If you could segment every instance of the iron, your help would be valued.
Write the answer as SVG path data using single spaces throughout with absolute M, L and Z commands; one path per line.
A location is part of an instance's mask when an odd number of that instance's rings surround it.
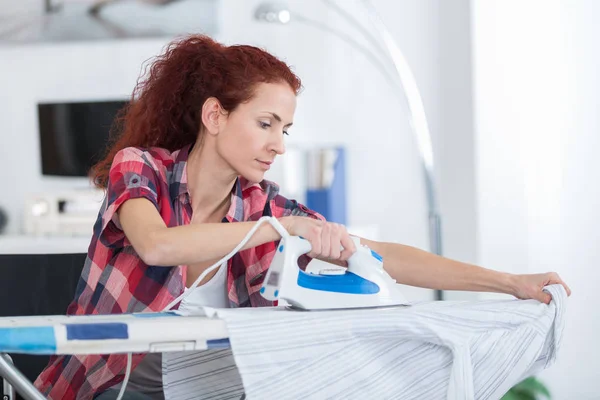
M 302 237 L 285 235 L 280 242 L 260 290 L 261 295 L 266 299 L 273 301 L 284 300 L 293 310 L 332 310 L 399 306 L 410 305 L 399 290 L 398 283 L 384 270 L 382 257 L 368 247 L 360 244 L 358 238 L 355 238 L 357 250 L 348 260 L 348 268 L 340 267 L 334 264 L 326 263 L 329 267 L 318 270 L 318 273 L 305 272 L 298 265 L 299 257 L 311 251 L 311 243 Z

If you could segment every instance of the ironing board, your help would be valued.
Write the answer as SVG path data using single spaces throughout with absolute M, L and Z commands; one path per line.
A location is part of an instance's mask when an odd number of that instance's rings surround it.
M 202 316 L 188 316 L 173 312 L 83 316 L 53 316 L 7 317 L 0 318 L 0 376 L 5 379 L 4 388 L 4 400 L 11 400 L 15 398 L 13 387 L 27 400 L 46 399 L 11 361 L 7 353 L 44 355 L 103 354 L 185 351 L 192 350 L 203 350 L 229 347 L 228 334 L 224 320 Z
M 517 382 L 554 364 L 562 341 L 567 295 L 561 284 L 544 288 L 554 299 L 548 305 L 532 300 L 504 300 L 464 302 L 427 302 L 401 308 L 306 312 L 291 312 L 282 307 L 269 307 L 230 309 L 213 309 L 205 307 L 196 314 L 186 315 L 176 312 L 94 316 L 8 317 L 0 318 L 0 372 L 27 400 L 44 398 L 5 357 L 4 353 L 51 354 L 101 354 L 155 352 L 197 354 L 210 349 L 226 352 L 235 349 L 235 362 L 243 381 L 243 388 L 248 398 L 266 399 L 311 398 L 317 391 L 320 397 L 352 399 L 375 398 L 402 398 L 489 399 L 498 398 Z M 381 385 L 382 380 L 392 384 Z

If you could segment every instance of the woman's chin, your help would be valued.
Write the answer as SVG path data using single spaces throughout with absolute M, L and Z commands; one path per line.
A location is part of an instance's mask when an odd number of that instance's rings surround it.
M 249 173 L 245 173 L 239 174 L 250 183 L 259 183 L 263 181 L 264 179 L 264 173 L 253 171 Z

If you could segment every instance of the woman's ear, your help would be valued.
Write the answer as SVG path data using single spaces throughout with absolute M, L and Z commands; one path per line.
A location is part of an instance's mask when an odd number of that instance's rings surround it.
M 203 105 L 201 115 L 202 123 L 206 129 L 207 134 L 215 135 L 219 133 L 221 122 L 221 118 L 223 115 L 223 110 L 219 100 L 213 97 L 209 97 Z

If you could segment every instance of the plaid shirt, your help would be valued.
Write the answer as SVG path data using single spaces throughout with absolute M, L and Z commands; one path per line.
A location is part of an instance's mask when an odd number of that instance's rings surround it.
M 122 231 L 116 213 L 120 205 L 131 198 L 146 198 L 154 204 L 168 227 L 190 224 L 192 212 L 187 182 L 186 165 L 191 144 L 172 153 L 162 148 L 141 149 L 132 147 L 121 150 L 115 157 L 110 172 L 106 196 L 93 229 L 93 236 L 74 298 L 67 311 L 67 315 L 94 314 L 106 314 L 160 311 L 184 291 L 186 279 L 186 266 L 163 267 L 146 265 L 139 257 Z M 35 382 L 36 387 L 49 399 L 87 399 L 123 381 L 126 365 L 126 355 L 114 354 L 110 355 L 64 355 L 51 357 L 48 365 Z M 279 195 L 277 186 L 269 181 L 253 184 L 239 177 L 232 192 L 231 207 L 222 222 L 255 221 L 264 216 L 281 217 L 291 215 L 299 215 L 322 219 L 321 215 L 296 202 Z M 230 307 L 256 307 L 274 305 L 259 294 L 260 287 L 277 247 L 276 241 L 238 252 L 228 263 L 227 287 Z M 134 354 L 133 367 L 138 365 L 145 354 Z

